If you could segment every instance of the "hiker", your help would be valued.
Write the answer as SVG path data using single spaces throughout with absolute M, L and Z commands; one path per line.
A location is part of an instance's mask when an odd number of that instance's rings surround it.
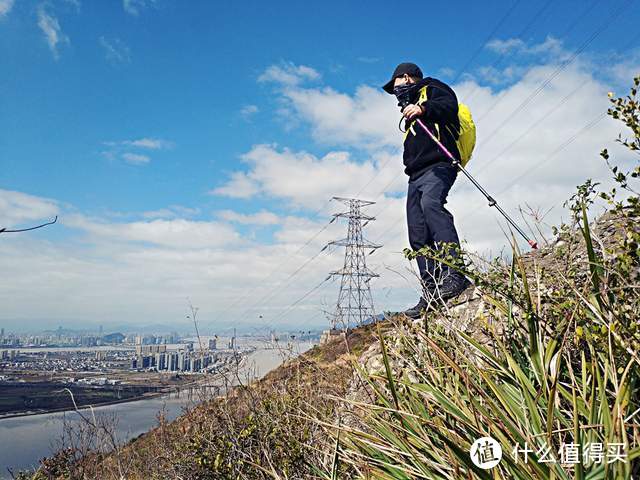
M 413 122 L 419 117 L 431 132 L 435 132 L 441 142 L 456 158 L 460 158 L 456 142 L 460 128 L 457 97 L 449 86 L 434 78 L 424 78 L 421 69 L 413 63 L 401 63 L 395 70 L 390 80 L 382 88 L 388 93 L 396 96 L 402 109 L 405 131 L 403 159 L 405 168 L 404 172 L 409 176 L 406 208 L 409 242 L 414 251 L 426 246 L 437 248 L 443 242 L 459 244 L 452 214 L 445 208 L 446 198 L 457 176 L 458 169 L 429 136 Z M 436 294 L 445 301 L 458 296 L 471 284 L 463 275 L 440 262 L 420 256 L 417 261 L 424 290 L 418 303 L 403 313 L 409 317 L 418 319 Z M 457 250 L 452 248 L 448 253 L 457 257 Z

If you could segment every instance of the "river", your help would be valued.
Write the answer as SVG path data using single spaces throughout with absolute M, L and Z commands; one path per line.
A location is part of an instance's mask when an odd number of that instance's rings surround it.
M 8 469 L 14 472 L 24 469 L 37 467 L 39 459 L 51 455 L 57 448 L 62 437 L 64 421 L 77 423 L 80 417 L 76 411 L 68 411 L 11 418 L 0 420 L 0 479 L 12 479 Z M 184 409 L 194 405 L 199 397 L 192 388 L 153 398 L 97 407 L 93 409 L 96 415 L 116 415 L 117 419 L 116 433 L 120 441 L 124 442 L 149 430 L 157 425 L 157 413 L 164 408 L 166 418 L 170 421 L 178 417 Z M 268 348 L 256 343 L 257 349 L 246 358 L 240 376 L 246 379 L 249 375 L 253 378 L 260 378 L 284 361 L 282 350 Z M 296 354 L 301 353 L 312 347 L 312 343 L 296 342 L 292 349 Z M 82 415 L 91 415 L 89 409 L 82 409 Z

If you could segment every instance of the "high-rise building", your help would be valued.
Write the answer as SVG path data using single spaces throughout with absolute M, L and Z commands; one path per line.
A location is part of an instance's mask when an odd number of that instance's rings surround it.
M 178 355 L 177 368 L 178 371 L 184 371 L 185 369 L 186 359 L 184 350 L 180 350 L 177 355 Z
M 174 352 L 173 352 L 169 354 L 168 365 L 168 370 L 171 371 L 176 371 L 178 368 L 178 354 Z
M 232 350 L 235 350 L 236 346 L 236 329 L 234 328 L 233 336 L 231 337 L 229 341 L 228 348 Z
M 156 371 L 160 371 L 165 369 L 165 353 L 164 353 L 159 352 L 155 354 L 155 361 Z

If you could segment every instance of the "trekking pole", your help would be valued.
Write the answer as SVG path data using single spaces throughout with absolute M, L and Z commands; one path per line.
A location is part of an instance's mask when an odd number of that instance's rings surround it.
M 538 248 L 537 242 L 530 239 L 528 237 L 523 231 L 500 206 L 496 201 L 475 179 L 462 165 L 460 161 L 453 156 L 450 152 L 435 136 L 424 124 L 418 117 L 416 121 L 439 147 L 444 152 L 446 156 L 450 158 L 454 166 L 458 167 L 464 174 L 487 199 L 490 207 L 495 207 L 509 223 L 527 242 L 534 250 Z

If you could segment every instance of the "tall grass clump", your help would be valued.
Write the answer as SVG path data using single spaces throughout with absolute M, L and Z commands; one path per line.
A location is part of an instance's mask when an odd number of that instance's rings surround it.
M 418 479 L 640 479 L 640 324 L 640 203 L 635 189 L 640 173 L 640 108 L 637 100 L 638 76 L 628 97 L 611 98 L 610 116 L 623 122 L 632 132 L 631 138 L 617 140 L 635 155 L 636 165 L 627 171 L 611 163 L 607 149 L 600 152 L 614 177 L 616 188 L 601 192 L 598 184 L 587 180 L 567 203 L 573 221 L 554 230 L 557 240 L 542 252 L 524 256 L 513 242 L 512 262 L 497 262 L 482 270 L 450 258 L 439 258 L 471 277 L 480 291 L 482 305 L 476 318 L 479 328 L 472 334 L 462 329 L 444 328 L 449 312 L 428 313 L 424 324 L 398 320 L 393 334 L 379 334 L 382 368 L 375 372 L 359 370 L 372 400 L 345 400 L 358 419 L 333 430 L 335 442 L 330 460 L 318 470 L 323 478 Z M 471 448 L 480 437 L 490 437 L 501 445 L 502 457 L 498 464 L 486 470 L 482 461 L 499 455 L 485 444 Z M 591 214 L 595 200 L 607 202 L 607 212 L 594 222 Z M 436 252 L 425 250 L 406 254 L 436 256 Z

